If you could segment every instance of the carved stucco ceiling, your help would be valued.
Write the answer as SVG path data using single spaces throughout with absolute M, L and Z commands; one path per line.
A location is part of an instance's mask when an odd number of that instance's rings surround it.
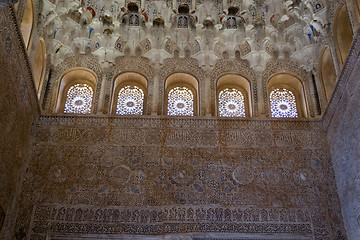
M 70 56 L 90 53 L 98 58 L 100 63 L 106 66 L 113 64 L 116 58 L 125 55 L 141 55 L 148 58 L 154 63 L 162 63 L 165 59 L 170 58 L 177 54 L 181 57 L 191 57 L 197 59 L 200 66 L 213 65 L 221 58 L 236 58 L 236 56 L 248 61 L 254 70 L 260 72 L 264 70 L 267 62 L 274 58 L 291 58 L 307 71 L 312 70 L 316 58 L 315 53 L 327 33 L 326 27 L 328 23 L 328 8 L 322 0 L 311 1 L 283 0 L 220 0 L 216 1 L 202 0 L 193 1 L 189 0 L 158 1 L 152 0 L 144 0 L 131 2 L 127 0 L 108 1 L 102 0 L 84 0 L 80 1 L 60 0 L 43 0 L 42 25 L 45 29 L 45 35 L 48 51 L 52 56 L 52 64 L 57 65 Z

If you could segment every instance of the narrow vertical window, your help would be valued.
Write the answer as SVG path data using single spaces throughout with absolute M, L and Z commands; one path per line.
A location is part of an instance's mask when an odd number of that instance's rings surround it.
M 167 115 L 172 116 L 193 116 L 194 114 L 194 96 L 191 90 L 185 87 L 176 87 L 172 89 L 171 89 L 168 94 L 168 104 Z
M 31 0 L 27 0 L 26 2 L 25 9 L 21 25 L 21 30 L 24 41 L 26 47 L 29 48 L 31 37 L 33 29 L 34 20 L 34 16 L 33 1 Z
M 65 106 L 64 112 L 67 113 L 83 114 L 87 114 L 91 113 L 92 102 L 93 96 L 93 90 L 89 85 L 85 84 L 78 84 L 71 86 L 67 92 Z
M 140 115 L 143 113 L 144 93 L 142 89 L 136 86 L 128 86 L 121 88 L 118 94 L 116 113 L 116 114 L 121 115 Z
M 239 90 L 226 88 L 219 93 L 219 116 L 222 117 L 244 117 L 246 116 L 245 111 L 244 96 Z
M 343 5 L 339 7 L 335 16 L 334 25 L 334 30 L 335 42 L 339 60 L 340 62 L 341 67 L 342 67 L 347 57 L 351 47 L 353 39 L 353 33 L 350 20 L 347 9 L 346 4 L 343 4 Z
M 298 113 L 296 103 L 295 95 L 290 90 L 284 89 L 274 89 L 270 94 L 271 113 L 273 118 L 291 118 L 298 117 Z

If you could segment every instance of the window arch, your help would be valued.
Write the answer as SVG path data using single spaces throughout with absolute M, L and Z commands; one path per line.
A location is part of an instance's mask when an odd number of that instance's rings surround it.
M 34 22 L 34 10 L 33 1 L 31 0 L 27 0 L 26 3 L 25 9 L 21 24 L 21 30 L 25 45 L 27 49 L 29 49 Z
M 338 9 L 336 15 L 334 23 L 334 32 L 336 48 L 340 64 L 341 68 L 342 67 L 346 59 L 350 49 L 353 39 L 353 34 L 348 13 L 347 8 L 345 4 L 342 4 Z
M 60 80 L 60 84 L 58 89 L 57 102 L 55 112 L 59 113 L 78 114 L 88 114 L 92 112 L 94 99 L 94 95 L 97 79 L 95 73 L 89 69 L 85 68 L 72 68 L 65 72 L 62 76 Z
M 251 107 L 251 95 L 250 84 L 248 80 L 241 76 L 236 74 L 226 74 L 218 79 L 217 84 L 217 94 L 218 116 L 223 117 L 244 117 L 251 116 L 252 112 Z
M 43 39 L 41 37 L 38 42 L 37 48 L 36 50 L 34 63 L 33 70 L 34 79 L 36 88 L 38 92 L 38 97 L 40 97 L 41 90 L 44 77 L 46 69 L 46 54 L 45 43 Z
M 336 81 L 336 75 L 335 68 L 333 62 L 333 60 L 330 49 L 329 47 L 324 47 L 321 54 L 319 69 L 320 69 L 320 77 L 322 81 L 324 92 L 325 90 L 325 96 L 327 100 L 329 100 L 335 87 Z
M 165 97 L 165 107 L 164 111 L 166 115 L 173 116 L 193 116 L 198 114 L 198 93 L 198 81 L 192 76 L 188 74 L 182 73 L 177 73 L 172 75 L 166 80 L 165 85 L 166 92 Z
M 111 113 L 118 115 L 141 115 L 145 113 L 147 86 L 147 81 L 145 77 L 139 74 L 131 72 L 121 74 L 115 79 L 113 91 L 113 95 L 112 108 Z
M 268 84 L 268 96 L 270 108 L 270 116 L 275 118 L 294 117 L 308 117 L 308 111 L 305 93 L 303 85 L 300 79 L 289 73 L 279 73 L 270 77 Z

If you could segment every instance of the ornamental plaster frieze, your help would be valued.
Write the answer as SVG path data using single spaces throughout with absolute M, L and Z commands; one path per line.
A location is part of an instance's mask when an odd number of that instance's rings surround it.
M 318 130 L 322 129 L 321 121 L 317 120 L 310 120 L 290 119 L 273 120 L 237 119 L 213 119 L 206 117 L 196 117 L 188 118 L 174 117 L 152 116 L 131 117 L 99 116 L 58 116 L 44 115 L 39 118 L 39 126 L 85 126 L 91 127 L 96 126 L 106 127 L 110 126 L 114 128 L 132 127 L 137 128 L 146 127 L 163 128 L 161 127 L 179 128 L 218 129 L 216 128 L 226 129 L 249 130 L 312 130 L 310 129 Z
M 190 233 L 204 233 L 208 232 L 225 233 L 230 234 L 240 232 L 244 235 L 251 233 L 264 234 L 285 234 L 296 237 L 296 239 L 310 239 L 313 233 L 310 215 L 310 211 L 305 208 L 294 209 L 245 207 L 241 208 L 215 206 L 177 206 L 142 208 L 92 208 L 81 206 L 48 206 L 45 205 L 36 207 L 35 212 L 36 219 L 34 219 L 37 226 L 31 233 L 37 235 L 48 234 L 52 236 L 59 234 L 89 234 L 132 234 L 131 239 L 135 238 L 134 234 L 140 234 L 149 235 L 148 239 L 154 239 L 151 235 L 187 233 L 188 239 L 192 239 Z M 92 225 L 88 225 L 88 221 L 92 221 Z M 196 222 L 202 222 L 197 225 Z M 35 221 L 38 219 L 42 222 Z
M 90 130 L 74 126 L 72 127 L 46 128 L 39 128 L 33 135 L 38 143 L 45 142 L 56 144 L 75 144 L 77 145 L 96 144 L 100 141 L 104 141 L 110 144 L 118 144 L 131 147 L 138 144 L 142 146 L 154 146 L 163 145 L 167 147 L 191 147 L 195 145 L 202 148 L 217 148 L 226 146 L 230 149 L 235 148 L 243 149 L 256 148 L 262 149 L 279 147 L 286 148 L 306 147 L 316 149 L 320 149 L 327 146 L 326 139 L 319 137 L 325 133 L 320 130 L 309 133 L 298 129 L 279 132 L 264 129 L 250 130 L 251 128 L 244 130 L 231 129 L 218 131 L 218 129 L 184 128 L 175 128 L 169 129 L 157 127 L 149 128 L 130 128 L 132 127 L 122 128 L 118 127 L 113 129 L 105 128 L 95 128 Z

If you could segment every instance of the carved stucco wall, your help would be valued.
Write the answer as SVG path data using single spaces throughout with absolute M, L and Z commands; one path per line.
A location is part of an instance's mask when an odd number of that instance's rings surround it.
M 359 31 L 350 51 L 350 53 L 339 79 L 333 96 L 330 103 L 324 119 L 324 123 L 328 132 L 328 138 L 330 143 L 331 149 L 332 160 L 335 171 L 339 197 L 340 197 L 345 225 L 349 239 L 360 239 L 360 120 L 360 103 L 359 99 L 360 85 L 360 63 L 359 54 L 360 50 Z
M 22 209 L 19 213 L 16 228 L 28 233 L 32 239 L 67 239 L 60 236 L 66 236 L 70 239 L 88 234 L 102 238 L 126 235 L 172 235 L 208 233 L 223 233 L 250 236 L 274 236 L 278 238 L 291 237 L 295 239 L 345 239 L 336 191 L 326 135 L 320 122 L 298 121 L 267 121 L 192 119 L 145 117 L 139 118 L 79 117 L 59 117 L 43 116 L 33 131 L 34 142 L 32 155 L 22 194 Z
M 32 82 L 31 71 L 26 58 L 26 53 L 23 47 L 22 39 L 19 32 L 14 15 L 9 6 L 5 8 L 0 8 L 0 40 L 1 42 L 0 49 L 0 128 L 1 126 L 0 137 L 0 206 L 5 211 L 0 211 L 0 224 L 4 223 L 4 228 L 0 235 L 0 239 L 6 239 L 3 234 L 11 229 L 13 223 L 14 215 L 18 206 L 16 203 L 16 197 L 20 191 L 20 180 L 23 173 L 25 164 L 29 151 L 30 143 L 29 139 L 31 125 L 37 115 L 37 104 L 35 91 Z M 3 223 L 3 219 L 6 215 L 5 221 Z
M 6 167 L 0 169 L 2 179 L 0 200 L 7 213 L 17 216 L 13 237 L 19 240 L 26 236 L 30 239 L 85 239 L 91 235 L 97 239 L 130 239 L 135 236 L 151 234 L 168 235 L 170 239 L 183 234 L 183 239 L 204 239 L 207 231 L 216 234 L 227 234 L 237 240 L 248 237 L 284 239 L 346 239 L 342 224 L 329 147 L 322 121 L 279 121 L 195 119 L 185 119 L 149 117 L 135 118 L 83 117 L 60 117 L 42 116 L 30 135 L 33 139 L 31 152 L 27 150 L 32 120 L 37 111 L 29 69 L 10 9 L 0 11 L 1 36 L 2 40 L 1 56 L 8 56 L 0 60 L 2 89 L 0 96 L 1 109 L 0 122 L 6 131 L 1 133 L 1 161 Z M 325 117 L 325 126 L 332 119 L 328 134 L 331 143 L 334 165 L 338 175 L 338 185 L 349 239 L 358 239 L 356 213 L 358 191 L 353 181 L 344 181 L 348 175 L 355 180 L 359 178 L 356 171 L 358 143 L 356 134 L 358 114 L 341 106 L 346 103 L 358 106 L 358 101 L 352 91 L 356 92 L 356 71 L 342 74 L 344 79 L 352 79 L 344 94 L 334 118 L 329 117 L 337 104 L 331 103 L 329 113 Z M 20 190 L 17 183 L 19 174 L 27 167 L 27 156 L 30 161 L 22 189 L 19 210 L 12 199 Z M 0 235 L 0 239 L 11 239 L 12 220 L 6 219 L 6 235 Z M 356 59 L 345 64 L 347 69 L 358 65 Z M 338 102 L 341 91 L 337 90 L 333 102 Z M 344 114 L 354 122 L 340 121 Z M 352 164 L 342 164 L 343 154 Z M 341 128 L 345 133 L 345 139 L 340 133 Z M 353 60 L 357 56 L 352 49 Z M 146 235 L 145 239 L 155 238 Z

